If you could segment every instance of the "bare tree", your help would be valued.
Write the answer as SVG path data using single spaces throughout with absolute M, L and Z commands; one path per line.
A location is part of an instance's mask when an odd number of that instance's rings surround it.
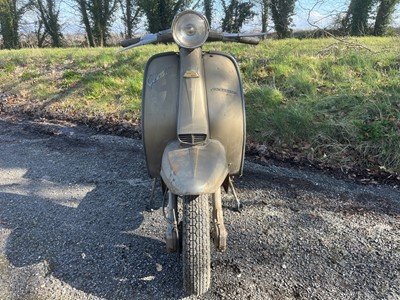
M 35 20 L 35 25 L 36 29 L 35 31 L 37 42 L 38 47 L 43 47 L 47 34 L 45 31 L 43 24 L 43 23 L 40 17 L 39 16 L 36 22 Z
M 59 9 L 56 8 L 55 0 L 33 0 L 33 5 L 37 10 L 40 18 L 39 25 L 44 27 L 44 32 L 50 35 L 52 42 L 52 47 L 62 47 L 62 39 L 63 37 L 61 31 L 61 27 L 59 21 Z M 38 39 L 39 42 L 42 39 Z M 38 32 L 40 33 L 40 29 Z
M 125 28 L 125 38 L 130 38 L 133 36 L 133 32 L 139 21 L 142 14 L 142 11 L 138 5 L 138 0 L 120 0 L 120 4 L 122 13 L 122 18 Z
M 312 13 L 317 6 L 322 4 L 326 1 L 324 0 L 316 0 L 312 8 L 308 10 L 308 16 L 307 21 L 309 25 L 313 27 L 317 30 L 323 32 L 324 36 L 328 36 L 334 39 L 339 42 L 339 43 L 344 44 L 348 47 L 366 50 L 372 53 L 374 53 L 374 51 L 367 47 L 357 42 L 352 41 L 347 38 L 342 38 L 335 36 L 335 34 L 330 30 L 325 29 L 327 28 L 322 28 L 315 24 L 310 21 Z M 320 51 L 319 54 L 322 55 L 325 53 L 329 53 L 332 49 L 337 49 L 337 43 L 335 43 L 330 45 L 326 48 Z M 332 11 L 332 13 L 331 17 L 336 15 L 336 20 L 338 17 L 338 12 L 340 16 L 343 12 L 343 11 L 337 12 L 339 11 Z M 339 17 L 339 22 L 342 22 Z M 336 21 L 335 26 L 336 24 L 338 21 Z
M 76 0 L 78 5 L 81 16 L 81 20 L 85 27 L 88 42 L 91 47 L 100 46 L 106 46 L 112 19 L 118 7 L 118 0 Z
M 267 32 L 268 24 L 269 10 L 270 0 L 260 0 L 261 12 L 261 31 L 263 32 Z M 264 39 L 265 37 L 266 36 L 261 37 Z
M 86 33 L 86 37 L 89 45 L 91 47 L 95 47 L 96 45 L 92 29 L 91 20 L 90 22 L 88 11 L 88 5 L 86 1 L 87 0 L 76 0 L 77 2 L 79 11 L 81 15 L 81 20 L 84 25 Z
M 96 42 L 98 46 L 106 46 L 107 42 L 107 38 L 109 35 L 109 30 L 112 23 L 112 19 L 118 7 L 118 0 L 89 0 L 89 14 L 91 17 L 93 24 L 93 34 Z

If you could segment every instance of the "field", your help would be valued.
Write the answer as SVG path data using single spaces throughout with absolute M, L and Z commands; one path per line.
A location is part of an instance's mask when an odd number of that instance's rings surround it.
M 256 152 L 261 159 L 270 157 L 331 167 L 345 171 L 352 169 L 380 170 L 395 174 L 400 172 L 400 90 L 400 37 L 335 40 L 337 39 L 317 39 L 266 41 L 257 46 L 215 43 L 206 45 L 205 50 L 212 49 L 231 53 L 238 61 L 243 77 L 246 99 L 248 151 Z M 144 66 L 149 56 L 158 52 L 178 50 L 175 45 L 144 46 L 116 55 L 115 48 L 87 49 L 83 48 L 63 49 L 25 49 L 14 51 L 0 51 L 0 108 L 3 112 L 27 114 L 36 118 L 43 117 L 77 121 L 94 125 L 101 129 L 119 133 L 140 130 L 141 90 Z

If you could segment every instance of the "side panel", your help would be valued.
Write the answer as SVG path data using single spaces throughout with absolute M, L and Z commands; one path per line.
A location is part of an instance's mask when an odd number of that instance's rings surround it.
M 208 103 L 210 130 L 210 138 L 220 141 L 225 148 L 229 172 L 230 175 L 242 175 L 244 153 L 246 128 L 245 127 L 245 116 L 243 90 L 241 79 L 237 65 L 232 57 L 223 53 L 216 52 L 204 53 L 204 60 L 206 88 Z
M 179 90 L 179 56 L 175 53 L 161 53 L 150 58 L 146 66 L 143 85 L 142 104 L 142 132 L 144 148 L 149 175 L 154 178 L 160 176 L 161 161 L 164 149 L 170 141 L 176 139 L 177 125 L 178 92 Z

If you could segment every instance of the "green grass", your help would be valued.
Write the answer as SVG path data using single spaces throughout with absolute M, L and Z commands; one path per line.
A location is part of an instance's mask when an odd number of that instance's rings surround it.
M 259 72 L 264 69 L 264 76 L 245 70 L 244 74 L 252 79 L 246 81 L 247 95 L 248 132 L 250 139 L 260 142 L 265 142 L 273 148 L 282 150 L 289 148 L 295 151 L 305 145 L 311 145 L 312 157 L 327 164 L 346 168 L 355 166 L 365 168 L 374 166 L 389 170 L 400 171 L 400 155 L 396 148 L 400 145 L 400 48 L 398 40 L 389 39 L 365 38 L 357 42 L 367 47 L 372 51 L 328 39 L 318 40 L 297 40 L 275 41 L 257 48 L 255 55 L 261 63 L 257 66 L 253 59 L 251 68 Z M 261 53 L 265 56 L 265 61 L 260 61 Z
M 277 152 L 287 152 L 293 156 L 300 156 L 338 167 L 380 168 L 400 172 L 400 153 L 397 149 L 400 143 L 400 38 L 387 38 L 365 38 L 343 42 L 331 39 L 265 41 L 256 47 L 230 43 L 207 44 L 204 49 L 220 50 L 232 54 L 238 61 L 242 73 L 246 97 L 248 141 L 265 144 Z M 15 51 L 0 51 L 0 89 L 24 96 L 29 107 L 39 107 L 46 112 L 56 111 L 59 117 L 101 116 L 127 120 L 136 120 L 140 118 L 141 92 L 144 65 L 151 55 L 159 52 L 176 50 L 175 45 L 144 46 L 119 54 L 114 53 L 116 49 L 26 49 Z

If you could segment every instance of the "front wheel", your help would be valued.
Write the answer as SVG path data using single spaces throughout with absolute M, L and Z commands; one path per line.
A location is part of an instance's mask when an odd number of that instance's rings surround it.
M 196 196 L 183 196 L 183 220 L 182 241 L 183 271 L 184 287 L 188 294 L 193 295 L 199 295 L 204 293 L 209 289 L 211 280 L 210 257 L 210 242 L 209 225 L 210 227 L 209 212 L 208 195 L 200 195 Z

